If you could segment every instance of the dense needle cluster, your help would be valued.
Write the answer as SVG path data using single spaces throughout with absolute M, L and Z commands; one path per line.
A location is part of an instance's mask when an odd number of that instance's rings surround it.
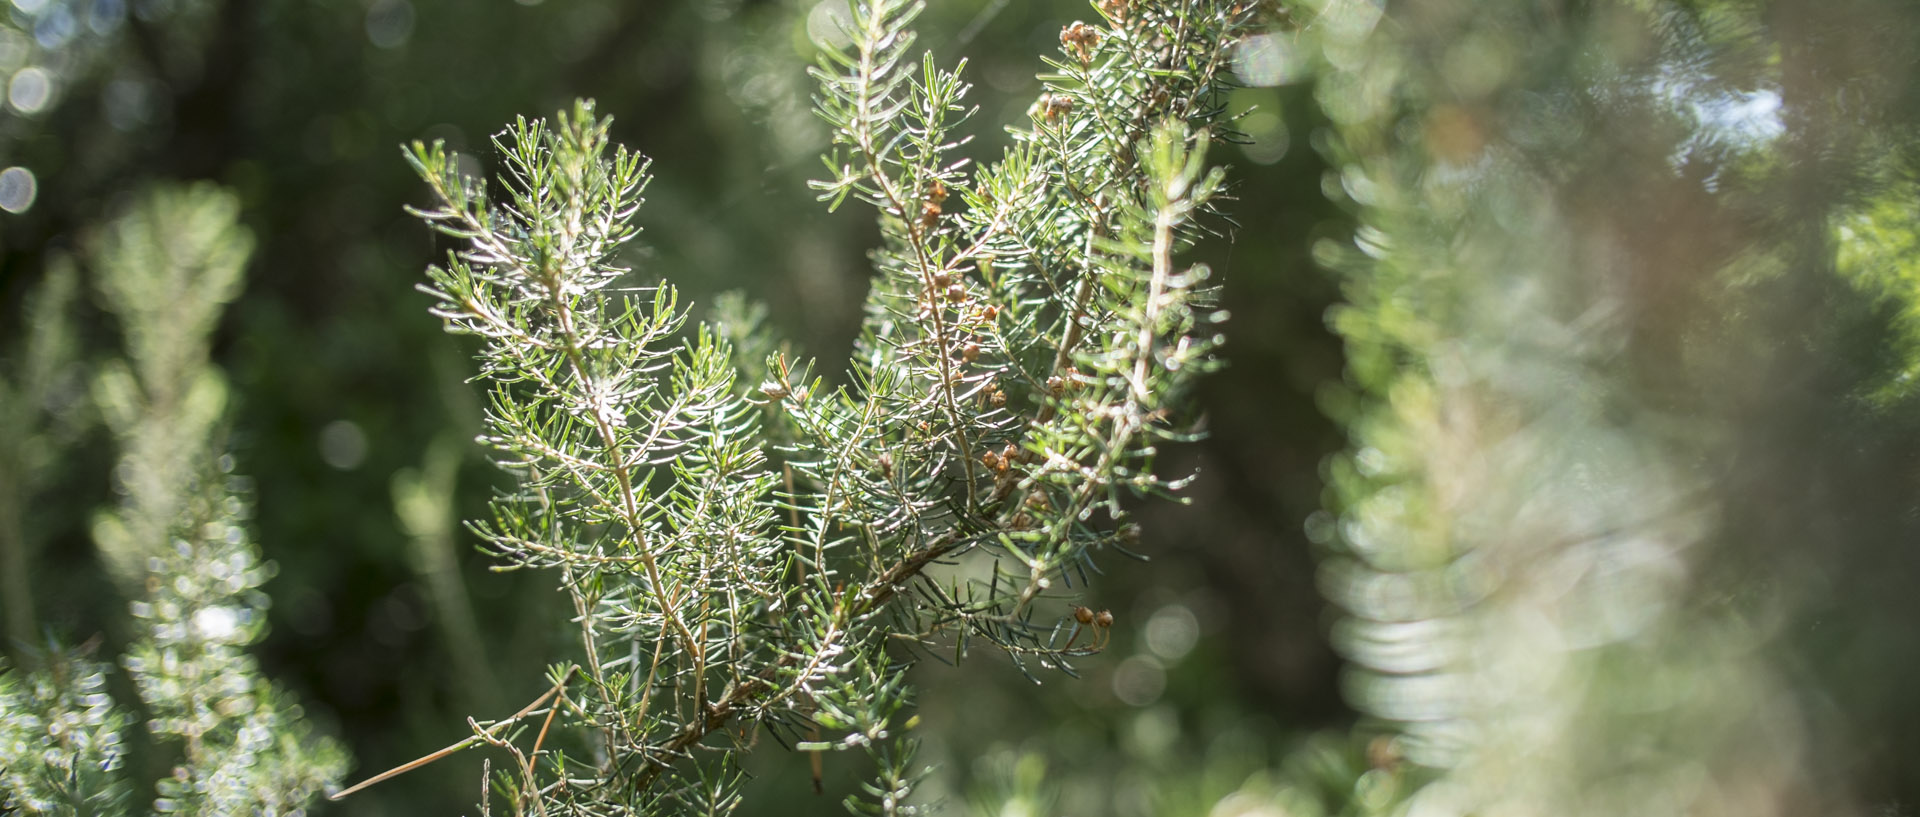
M 502 722 L 476 722 L 474 739 L 507 750 L 516 765 L 495 782 L 517 813 L 594 814 L 725 811 L 737 798 L 737 754 L 765 734 L 807 752 L 861 749 L 880 769 L 854 810 L 905 814 L 916 772 L 902 714 L 912 695 L 901 677 L 916 651 L 961 656 L 983 641 L 1009 653 L 1020 667 L 1060 667 L 1105 645 L 1114 618 L 1068 603 L 1099 550 L 1129 547 L 1126 498 L 1180 487 L 1152 470 L 1156 445 L 1190 435 L 1185 396 L 1218 342 L 1206 304 L 1206 268 L 1176 265 L 1223 180 L 1204 160 L 1208 140 L 1221 135 L 1220 71 L 1248 11 L 1202 0 L 1106 4 L 1102 23 L 1069 25 L 1041 102 L 1000 161 L 974 171 L 959 153 L 967 83 L 911 50 L 918 1 L 862 0 L 845 20 L 851 46 L 825 49 L 815 74 L 835 141 L 819 191 L 836 207 L 851 197 L 877 208 L 884 237 L 857 351 L 835 386 L 809 363 L 774 352 L 737 327 L 688 326 L 671 283 L 639 287 L 618 260 L 647 180 L 645 159 L 608 143 L 608 122 L 584 102 L 550 122 L 520 120 L 496 141 L 507 165 L 492 191 L 436 143 L 407 152 L 438 201 L 419 215 L 461 243 L 426 286 L 449 330 L 482 337 L 481 374 L 491 389 L 485 442 L 518 480 L 474 531 L 508 566 L 552 569 L 573 602 L 580 643 L 577 663 L 554 668 L 549 696 Z

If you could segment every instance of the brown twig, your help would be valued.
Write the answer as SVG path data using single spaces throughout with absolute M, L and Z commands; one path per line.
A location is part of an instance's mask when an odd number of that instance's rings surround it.
M 328 795 L 329 800 L 338 801 L 371 786 L 426 765 L 483 741 L 498 738 L 493 734 L 504 727 L 510 726 L 532 713 L 557 694 L 562 694 L 565 685 L 577 667 L 569 666 L 554 686 L 518 712 L 482 730 L 480 734 L 472 735 L 446 747 L 390 769 L 341 791 Z M 548 712 L 547 721 L 551 722 L 554 710 L 558 708 L 558 703 Z M 543 739 L 546 731 L 544 725 L 540 734 Z M 538 751 L 539 741 L 536 742 L 534 751 Z

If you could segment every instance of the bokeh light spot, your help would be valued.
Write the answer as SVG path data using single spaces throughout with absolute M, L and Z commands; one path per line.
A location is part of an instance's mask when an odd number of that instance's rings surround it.
M 322 459 L 330 466 L 340 470 L 352 470 L 364 462 L 368 448 L 366 436 L 357 424 L 347 420 L 337 420 L 322 428 L 319 439 L 319 446 Z
M 1173 748 L 1180 736 L 1180 723 L 1178 714 L 1169 706 L 1159 706 L 1142 712 L 1134 718 L 1127 731 L 1126 738 L 1130 749 L 1143 757 L 1160 757 Z
M 240 613 L 230 606 L 215 606 L 198 610 L 192 617 L 192 625 L 202 638 L 216 642 L 224 643 L 232 640 L 239 630 L 242 619 Z
M 852 19 L 847 0 L 823 0 L 810 10 L 807 20 L 807 31 L 811 40 L 829 48 L 844 48 L 853 42 L 848 31 Z
M 1290 147 L 1290 132 L 1277 112 L 1265 109 L 1252 111 L 1237 124 L 1253 141 L 1241 146 L 1243 152 L 1249 160 L 1256 164 L 1266 165 L 1276 163 L 1286 155 Z
M 67 44 L 77 32 L 78 22 L 72 12 L 65 7 L 56 7 L 40 18 L 33 27 L 33 35 L 36 42 L 43 48 L 50 50 L 58 50 Z
M 1145 707 L 1157 701 L 1165 690 L 1166 674 L 1161 662 L 1152 656 L 1136 655 L 1125 659 L 1115 670 L 1112 681 L 1114 693 L 1123 702 L 1134 707 Z
M 1276 34 L 1265 34 L 1246 38 L 1235 50 L 1233 56 L 1233 73 L 1248 87 L 1267 87 L 1289 84 L 1302 79 L 1307 72 L 1306 63 L 1289 38 Z
M 13 166 L 0 171 L 0 209 L 12 213 L 20 213 L 31 207 L 37 197 L 37 180 L 31 171 L 23 167 Z
M 365 22 L 365 29 L 370 42 L 377 47 L 384 49 L 396 48 L 405 44 L 411 36 L 415 22 L 415 14 L 412 4 L 406 0 L 379 0 L 368 10 Z
M 28 66 L 14 74 L 8 85 L 8 102 L 18 111 L 24 114 L 36 114 L 45 108 L 53 96 L 53 76 L 40 66 Z
M 116 30 L 124 20 L 126 15 L 126 5 L 124 0 L 94 0 L 88 11 L 88 27 L 96 34 L 104 36 Z
M 1146 625 L 1144 634 L 1148 649 L 1164 661 L 1171 662 L 1181 659 L 1193 649 L 1199 634 L 1198 620 L 1190 609 L 1181 604 L 1170 604 L 1155 612 Z

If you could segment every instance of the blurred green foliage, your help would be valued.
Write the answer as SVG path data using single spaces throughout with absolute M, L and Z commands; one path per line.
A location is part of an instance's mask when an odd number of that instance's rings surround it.
M 237 223 L 233 196 L 205 183 L 191 187 L 152 187 L 103 226 L 85 253 L 103 304 L 121 328 L 124 355 L 96 364 L 93 401 L 121 449 L 112 484 L 119 501 L 97 512 L 92 530 L 104 567 L 128 603 L 120 676 L 94 657 L 101 635 L 69 649 L 50 631 L 42 648 L 37 634 L 13 642 L 19 667 L 0 676 L 0 808 L 31 814 L 125 814 L 135 808 L 171 815 L 295 812 L 343 774 L 345 761 L 334 741 L 314 735 L 292 695 L 263 676 L 248 649 L 265 633 L 267 598 L 258 589 L 273 572 L 247 534 L 246 483 L 233 475 L 222 429 L 228 387 L 219 369 L 207 360 L 208 337 L 224 306 L 237 293 L 252 239 Z M 74 280 L 64 262 L 33 306 L 30 362 L 21 391 L 34 398 L 64 347 L 57 343 Z M 15 457 L 15 465 L 44 473 L 59 438 L 39 436 L 33 414 L 51 407 L 31 401 L 15 412 L 22 449 L 44 455 Z M 41 588 L 27 580 L 6 583 L 8 610 L 30 609 Z M 7 539 L 10 566 L 24 579 L 36 560 L 23 536 Z M 10 508 L 27 509 L 35 479 L 11 483 Z M 137 695 L 116 697 L 112 681 L 131 682 Z M 130 720 L 145 728 L 127 735 Z

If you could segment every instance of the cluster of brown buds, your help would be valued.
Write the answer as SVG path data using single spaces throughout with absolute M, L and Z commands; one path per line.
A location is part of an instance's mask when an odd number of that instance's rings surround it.
M 1099 29 L 1080 21 L 1076 21 L 1070 25 L 1063 28 L 1060 36 L 1063 49 L 1077 58 L 1083 66 L 1090 63 L 1101 36 Z
M 1000 310 L 997 305 L 989 303 L 980 303 L 963 315 L 964 321 L 969 324 L 980 323 L 990 323 L 997 319 Z
M 1129 7 L 1129 0 L 1101 0 L 1099 7 L 1109 18 L 1118 21 L 1125 21 Z
M 1013 457 L 988 450 L 981 455 L 981 460 L 984 465 L 999 474 L 1005 474 L 1014 463 Z M 1011 451 L 1011 445 L 1007 450 Z
M 995 408 L 1003 407 L 1006 403 L 1006 395 L 996 378 L 989 374 L 981 387 L 976 393 L 985 404 Z
M 969 295 L 966 285 L 958 276 L 944 270 L 932 273 L 926 280 L 929 285 L 920 304 L 920 317 L 927 318 L 933 310 L 941 308 L 942 298 L 960 308 L 969 302 Z
M 1055 93 L 1043 94 L 1039 102 L 1045 119 L 1050 122 L 1071 113 L 1075 105 L 1075 101 L 1070 95 Z
M 949 301 L 957 303 L 966 300 L 967 292 L 964 284 L 952 274 L 943 270 L 932 274 L 931 281 L 936 291 L 944 290 L 945 296 Z
M 1096 651 L 1104 648 L 1111 639 L 1111 627 L 1114 621 L 1114 615 L 1109 610 L 1094 611 L 1084 606 L 1074 605 L 1071 610 L 1077 625 L 1063 650 L 1071 649 L 1083 628 L 1092 628 L 1095 634 L 1092 642 L 1086 649 Z
M 1045 387 L 1048 394 L 1054 397 L 1060 397 L 1077 388 L 1080 384 L 1080 373 L 1076 367 L 1069 366 L 1060 374 L 1050 375 L 1045 382 Z
M 933 180 L 930 184 L 921 203 L 921 210 L 919 221 L 922 231 L 931 230 L 937 223 L 942 211 L 942 204 L 947 197 L 947 191 L 943 183 L 938 180 Z
M 1011 494 L 1024 475 L 1022 464 L 1035 461 L 1037 457 L 1031 452 L 1022 450 L 1012 443 L 1008 443 L 997 453 L 990 451 L 983 452 L 981 459 L 993 476 L 995 483 L 993 498 L 994 503 Z M 1025 508 L 1019 508 L 1010 522 L 1017 531 L 1031 529 L 1033 520 Z

